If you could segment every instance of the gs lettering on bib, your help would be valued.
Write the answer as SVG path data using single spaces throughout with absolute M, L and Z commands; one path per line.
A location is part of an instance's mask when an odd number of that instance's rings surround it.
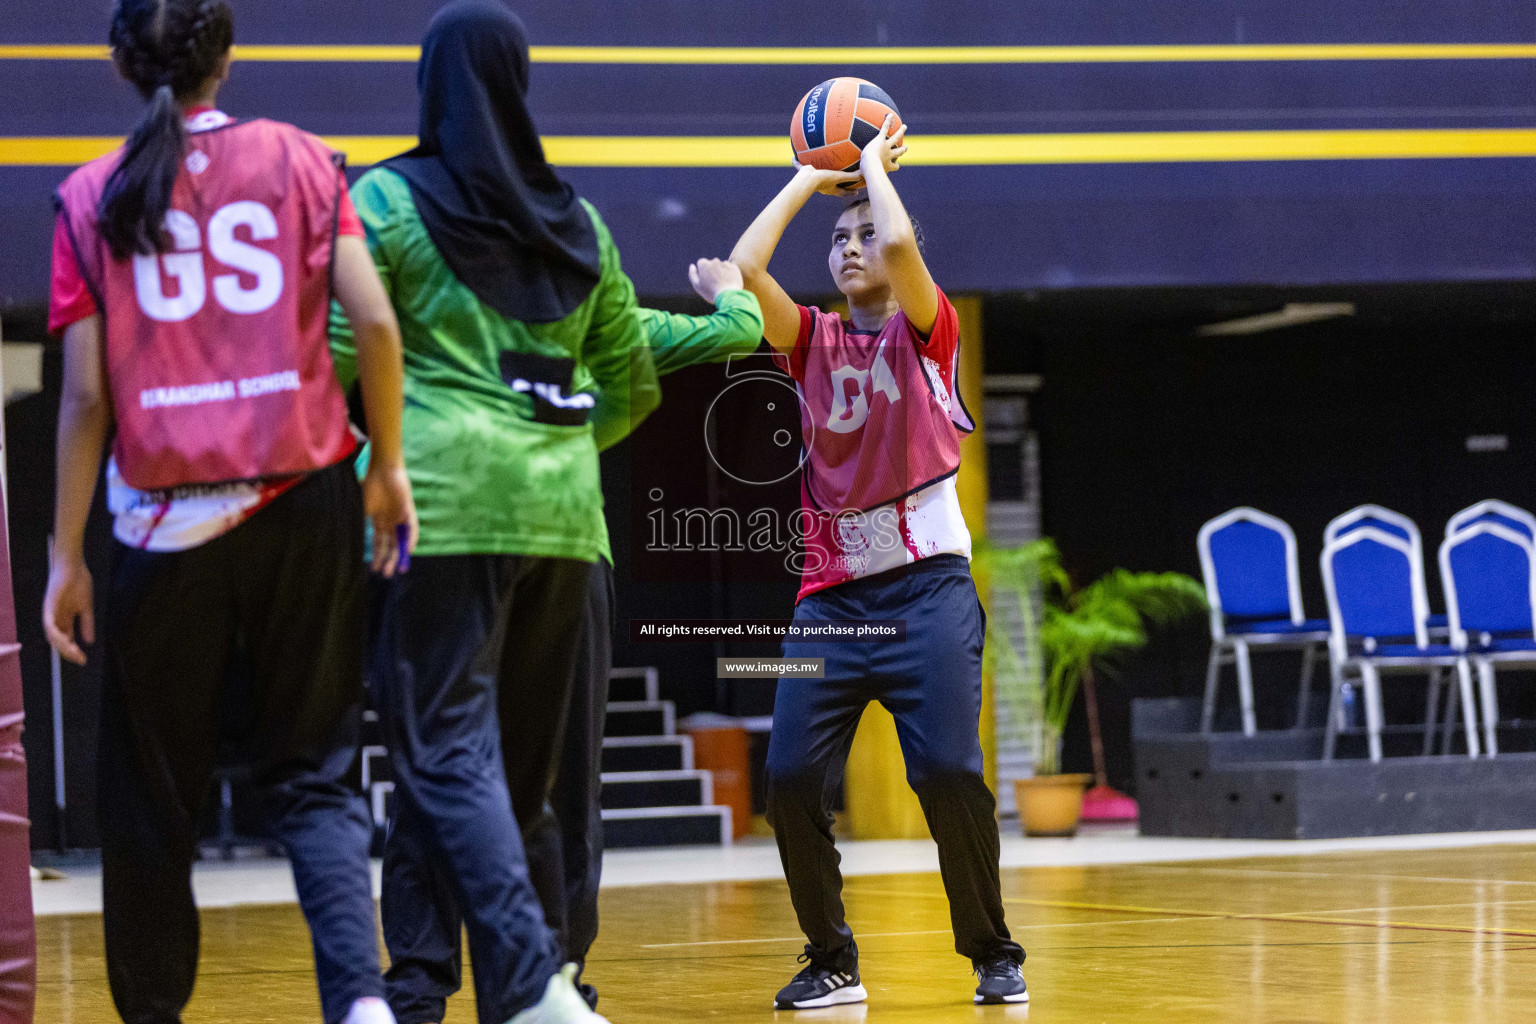
M 316 138 L 286 124 L 263 120 L 238 123 L 212 111 L 190 122 L 191 139 L 164 223 L 167 251 L 116 260 L 97 229 L 97 210 L 105 184 L 121 158 L 121 150 L 80 167 L 60 187 L 57 199 L 80 269 L 104 320 L 104 364 L 116 420 L 114 454 L 126 483 L 142 490 L 300 474 L 332 464 L 351 449 L 345 402 L 331 364 L 327 335 L 334 242 L 340 205 L 342 158 Z
M 975 428 L 956 388 L 959 348 L 958 315 L 941 290 L 938 315 L 931 334 L 925 341 L 900 311 L 876 334 L 857 332 L 839 315 L 801 306 L 802 331 L 788 366 L 801 392 L 802 441 L 809 456 L 805 464 L 805 491 L 817 507 L 828 512 L 866 511 L 891 503 L 955 473 L 960 463 L 960 439 Z

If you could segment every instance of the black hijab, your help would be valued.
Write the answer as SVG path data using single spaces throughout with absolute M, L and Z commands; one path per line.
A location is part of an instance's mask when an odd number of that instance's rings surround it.
M 506 318 L 543 324 L 563 319 L 586 299 L 600 278 L 600 258 L 594 225 L 573 191 L 545 160 L 541 142 L 525 105 L 530 63 L 526 33 L 520 20 L 497 0 L 454 0 L 433 17 L 424 40 L 418 74 L 420 105 L 419 146 L 384 163 L 409 183 L 415 204 L 432 240 L 451 270 L 479 299 Z

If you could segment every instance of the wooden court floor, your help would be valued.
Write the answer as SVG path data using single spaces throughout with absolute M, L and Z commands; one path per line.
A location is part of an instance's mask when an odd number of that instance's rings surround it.
M 775 1014 L 772 993 L 793 974 L 800 941 L 785 890 L 777 881 L 611 889 L 604 893 L 604 933 L 587 973 L 603 994 L 600 1008 L 617 1024 L 672 1024 L 676 1022 L 855 1021 L 925 1024 L 1029 1020 L 1036 1024 L 1154 1021 L 1170 1024 L 1528 1024 L 1536 1019 L 1536 846 L 1500 846 L 1425 852 L 1358 853 L 1180 864 L 1008 870 L 1003 877 L 1010 924 L 1029 952 L 1026 974 L 1034 1001 L 1027 1007 L 975 1008 L 968 965 L 952 952 L 944 897 L 936 875 L 867 876 L 848 881 L 849 917 L 860 937 L 868 1006 Z M 319 1022 L 306 934 L 295 906 L 205 911 L 202 972 L 187 1024 L 238 1024 Z M 41 918 L 38 1021 L 47 1024 L 101 1024 L 115 1020 L 106 989 L 97 916 Z M 463 995 L 450 1005 L 449 1021 L 474 1022 L 472 999 Z

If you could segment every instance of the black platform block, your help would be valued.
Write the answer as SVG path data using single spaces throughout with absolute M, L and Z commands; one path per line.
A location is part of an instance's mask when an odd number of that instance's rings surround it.
M 1321 761 L 1322 731 L 1261 733 L 1252 739 L 1237 734 L 1140 736 L 1135 742 L 1142 835 L 1177 837 L 1254 838 L 1319 838 L 1536 828 L 1536 753 L 1510 753 L 1491 759 L 1468 759 L 1464 755 L 1388 757 L 1376 764 L 1360 757 Z
M 602 772 L 670 771 L 692 768 L 690 739 L 686 736 L 659 737 L 607 737 L 602 750 Z
M 723 845 L 730 841 L 731 826 L 730 809 L 726 807 L 664 807 L 627 810 L 605 810 L 602 814 L 606 849 L 691 845 Z
M 601 805 L 603 810 L 633 809 L 651 807 L 703 806 L 712 802 L 711 776 L 708 771 L 678 770 L 606 773 L 602 774 Z
M 672 702 L 624 702 L 612 701 L 607 705 L 605 723 L 605 736 L 613 737 L 656 736 L 668 736 L 673 734 L 675 726 Z

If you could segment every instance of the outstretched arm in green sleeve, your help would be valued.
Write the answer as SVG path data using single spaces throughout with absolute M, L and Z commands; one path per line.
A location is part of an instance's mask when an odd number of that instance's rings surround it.
M 658 374 L 666 374 L 691 365 L 724 361 L 732 355 L 749 353 L 757 349 L 763 336 L 763 318 L 758 298 L 742 288 L 741 272 L 732 264 L 722 260 L 700 260 L 689 268 L 690 281 L 701 296 L 717 306 L 716 312 L 707 316 L 691 316 L 641 307 L 640 313 Z

